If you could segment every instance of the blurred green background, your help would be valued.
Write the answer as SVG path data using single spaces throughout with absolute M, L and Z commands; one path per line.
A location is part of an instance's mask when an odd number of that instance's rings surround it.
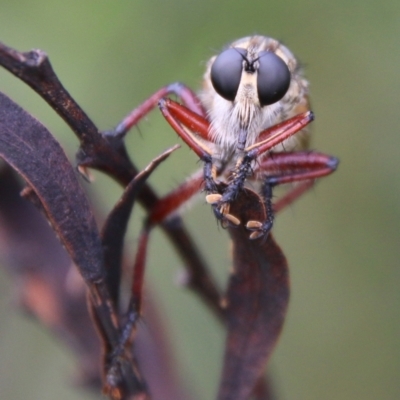
M 132 108 L 161 86 L 178 80 L 199 89 L 205 61 L 229 41 L 254 33 L 264 34 L 283 40 L 304 63 L 307 76 L 311 82 L 313 109 L 315 113 L 313 148 L 338 156 L 341 161 L 339 170 L 276 219 L 275 234 L 291 265 L 292 297 L 284 332 L 269 366 L 281 399 L 383 400 L 400 399 L 400 226 L 399 131 L 400 4 L 398 0 L 377 1 L 363 0 L 329 2 L 308 0 L 238 1 L 161 1 L 76 1 L 0 0 L 0 41 L 20 50 L 39 48 L 46 51 L 63 84 L 101 128 L 110 129 Z M 224 335 L 216 321 L 192 294 L 176 285 L 176 277 L 183 267 L 158 229 L 152 237 L 147 283 L 156 291 L 172 337 L 182 376 L 194 399 L 207 400 L 213 398 L 218 380 Z M 74 373 L 73 356 L 37 324 L 18 313 L 12 303 L 11 281 L 2 270 L 0 276 L 0 398 L 9 400 L 32 399 L 90 399 L 86 392 L 69 387 Z M 184 215 L 186 221 L 221 281 L 226 278 L 229 265 L 229 245 L 226 232 L 217 228 L 209 207 L 202 200 Z M 6 71 L 0 69 L 0 88 L 45 124 L 67 149 L 72 160 L 78 143 L 67 127 L 39 97 Z M 180 141 L 156 111 L 129 136 L 128 145 L 138 165 L 143 166 L 163 150 Z M 196 157 L 183 146 L 152 176 L 152 182 L 164 194 L 199 166 Z M 108 179 L 96 173 L 95 191 L 105 211 L 110 209 L 122 190 Z M 136 235 L 142 215 L 137 209 L 129 236 L 130 254 L 134 253 Z

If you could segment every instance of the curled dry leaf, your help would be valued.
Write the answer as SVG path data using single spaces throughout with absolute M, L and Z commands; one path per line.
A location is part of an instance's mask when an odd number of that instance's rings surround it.
M 104 276 L 103 258 L 100 238 L 94 217 L 85 194 L 79 185 L 74 171 L 65 154 L 59 144 L 44 126 L 4 95 L 0 93 L 0 156 L 8 162 L 15 170 L 19 172 L 38 197 L 47 216 L 53 227 L 86 281 L 93 282 L 102 280 Z
M 74 171 L 60 145 L 45 127 L 6 96 L 0 93 L 0 156 L 20 174 L 34 193 L 30 195 L 44 212 L 72 260 L 78 268 L 89 289 L 92 308 L 95 313 L 95 319 L 107 342 L 106 346 L 115 347 L 119 339 L 117 319 L 105 282 L 105 272 L 102 245 L 96 223 L 88 201 L 78 182 Z M 130 393 L 135 397 L 146 396 L 145 386 L 135 366 L 126 360 L 118 365 L 116 373 L 118 380 L 115 389 L 123 398 Z
M 289 296 L 289 282 L 287 262 L 280 248 L 270 234 L 265 238 L 254 240 L 249 240 L 249 232 L 245 227 L 246 221 L 252 220 L 265 221 L 265 210 L 260 198 L 257 194 L 245 188 L 231 206 L 230 212 L 244 222 L 239 226 L 229 226 L 229 232 L 233 242 L 233 271 L 230 278 L 226 295 L 227 305 L 226 313 L 228 330 L 222 376 L 219 389 L 218 400 L 245 400 L 249 399 L 264 371 L 266 365 L 280 334 L 284 322 Z

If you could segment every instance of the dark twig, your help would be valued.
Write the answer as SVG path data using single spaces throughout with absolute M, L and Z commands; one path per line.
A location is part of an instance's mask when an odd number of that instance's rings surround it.
M 81 142 L 81 148 L 77 156 L 79 165 L 97 169 L 111 176 L 125 187 L 136 175 L 138 171 L 127 155 L 123 142 L 119 140 L 105 139 L 91 120 L 69 94 L 58 79 L 53 70 L 46 54 L 40 50 L 34 50 L 25 53 L 19 52 L 0 43 L 0 64 L 31 87 L 37 93 L 59 114 L 70 127 Z M 190 286 L 211 308 L 218 317 L 222 317 L 220 305 L 220 291 L 210 273 L 210 269 L 206 262 L 199 252 L 179 216 L 176 216 L 161 224 L 161 227 L 167 235 L 177 252 L 184 262 L 189 274 Z M 158 197 L 149 185 L 145 184 L 138 196 L 138 200 L 147 211 L 158 201 Z

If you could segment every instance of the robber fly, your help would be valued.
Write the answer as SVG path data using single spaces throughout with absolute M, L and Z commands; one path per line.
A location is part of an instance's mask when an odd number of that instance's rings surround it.
M 306 152 L 309 140 L 308 125 L 314 118 L 310 108 L 308 92 L 309 85 L 296 58 L 288 48 L 278 41 L 269 37 L 256 35 L 234 41 L 218 55 L 211 58 L 207 64 L 202 91 L 197 95 L 183 84 L 175 83 L 162 88 L 126 117 L 112 134 L 122 136 L 158 103 L 162 113 L 171 126 L 186 143 L 204 162 L 203 176 L 206 201 L 212 205 L 216 217 L 224 224 L 238 225 L 243 222 L 229 212 L 230 205 L 246 185 L 258 188 L 268 215 L 266 221 L 243 221 L 251 232 L 250 238 L 255 239 L 269 233 L 273 222 L 272 188 L 280 184 L 303 181 L 303 187 L 308 188 L 314 179 L 332 173 L 338 164 L 336 158 L 314 152 Z M 197 192 L 196 185 L 192 184 L 192 190 L 186 190 L 190 183 L 186 182 L 168 196 L 168 204 L 153 222 L 158 223 Z M 289 204 L 305 190 L 293 189 L 283 200 L 283 205 Z M 177 103 L 165 96 L 175 94 L 182 103 Z

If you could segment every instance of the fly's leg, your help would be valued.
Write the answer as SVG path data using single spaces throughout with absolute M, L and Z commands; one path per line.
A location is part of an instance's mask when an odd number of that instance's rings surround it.
M 299 198 L 305 193 L 313 187 L 315 183 L 314 179 L 308 180 L 300 182 L 294 187 L 292 188 L 274 203 L 273 204 L 273 212 L 276 213 L 284 209 L 290 205 Z
M 218 172 L 212 158 L 212 150 L 199 139 L 200 138 L 210 142 L 209 131 L 209 122 L 203 117 L 169 99 L 162 99 L 159 103 L 160 109 L 167 121 L 175 131 L 198 156 L 204 163 L 203 175 L 204 179 L 204 190 L 207 192 L 206 201 L 213 205 L 214 212 L 218 220 L 228 221 L 236 225 L 240 224 L 239 219 L 229 213 L 229 209 L 225 210 L 219 206 L 222 194 L 217 181 L 217 176 Z M 228 194 L 224 196 L 231 198 Z M 239 187 L 242 184 L 238 183 Z
M 121 325 L 120 335 L 118 343 L 111 355 L 110 359 L 114 364 L 117 363 L 119 358 L 122 357 L 125 351 L 133 342 L 136 331 L 136 326 L 141 316 L 142 308 L 142 292 L 144 280 L 144 275 L 146 263 L 146 258 L 148 242 L 150 230 L 145 227 L 141 233 L 139 238 L 138 247 L 134 264 L 131 291 L 131 295 L 125 315 L 125 319 Z
M 266 217 L 265 221 L 259 221 L 251 220 L 246 223 L 246 228 L 253 232 L 248 237 L 253 240 L 262 237 L 266 238 L 266 236 L 272 228 L 274 220 L 274 215 L 272 201 L 272 190 L 273 186 L 266 181 L 263 185 L 262 192 L 262 196 L 265 208 L 266 213 Z
M 339 161 L 334 157 L 322 153 L 306 152 L 295 152 L 291 153 L 275 153 L 261 163 L 256 173 L 262 173 L 265 175 L 263 185 L 263 199 L 267 214 L 267 221 L 255 221 L 251 220 L 247 222 L 246 227 L 253 232 L 249 235 L 251 239 L 255 239 L 265 236 L 271 230 L 273 222 L 275 210 L 279 210 L 291 203 L 303 194 L 307 189 L 311 187 L 315 179 L 328 175 L 335 171 Z M 274 207 L 271 200 L 273 187 L 282 184 L 293 183 L 296 182 L 303 182 L 281 199 L 281 202 Z
M 123 354 L 125 349 L 130 345 L 134 338 L 136 330 L 136 326 L 141 316 L 142 310 L 142 296 L 146 263 L 148 242 L 152 228 L 166 220 L 178 210 L 183 205 L 199 192 L 203 184 L 203 177 L 201 173 L 197 173 L 188 180 L 179 186 L 174 190 L 162 198 L 156 203 L 146 219 L 138 241 L 138 246 L 134 263 L 131 291 L 131 297 L 125 315 L 124 325 L 122 324 L 120 335 L 120 340 L 112 355 L 111 359 L 116 360 Z M 188 270 L 188 273 L 186 285 L 196 291 L 205 301 L 212 306 L 221 304 L 221 294 L 219 290 L 215 285 L 212 277 L 210 271 L 202 266 L 197 266 L 197 268 Z M 219 307 L 216 314 L 221 315 L 221 310 Z
M 189 88 L 180 82 L 175 82 L 160 89 L 151 96 L 140 105 L 129 113 L 118 125 L 114 130 L 104 132 L 104 135 L 110 138 L 115 138 L 122 139 L 128 131 L 157 106 L 159 101 L 163 98 L 170 95 L 174 95 L 189 109 L 200 116 L 204 116 L 205 112 L 196 94 Z
M 214 213 L 217 219 L 221 221 L 222 226 L 225 227 L 228 222 L 234 225 L 238 225 L 242 222 L 238 218 L 230 213 L 230 205 L 235 199 L 244 185 L 247 178 L 251 173 L 251 164 L 253 160 L 246 155 L 238 162 L 231 181 L 222 193 L 210 194 L 206 196 L 206 201 L 212 205 Z
M 235 199 L 244 186 L 247 178 L 255 173 L 252 169 L 252 165 L 255 160 L 304 128 L 314 119 L 312 111 L 305 112 L 267 129 L 260 133 L 260 141 L 244 150 L 244 155 L 238 161 L 230 182 L 226 188 L 220 190 L 216 178 L 218 173 L 212 159 L 212 151 L 201 139 L 210 142 L 209 131 L 209 123 L 204 117 L 169 99 L 160 99 L 159 106 L 161 111 L 167 121 L 176 132 L 204 163 L 204 188 L 207 193 L 206 201 L 212 205 L 216 217 L 224 224 L 229 223 L 240 225 L 240 220 L 229 212 L 230 205 Z M 267 234 L 272 227 L 273 217 L 273 208 L 271 204 L 272 188 L 277 185 L 285 183 L 310 180 L 327 175 L 335 170 L 337 163 L 337 159 L 325 155 L 314 153 L 278 153 L 272 157 L 266 158 L 256 172 L 265 175 L 263 190 L 263 196 L 267 214 L 267 221 L 248 221 L 247 225 L 248 229 L 253 230 L 252 239 Z M 257 231 L 259 235 L 253 233 Z
M 244 155 L 238 161 L 229 184 L 222 194 L 218 194 L 206 197 L 207 202 L 211 203 L 217 217 L 221 220 L 225 219 L 236 224 L 241 223 L 238 219 L 229 213 L 230 205 L 235 199 L 244 186 L 247 178 L 253 174 L 252 165 L 257 158 L 273 148 L 275 146 L 281 143 L 301 130 L 311 122 L 314 118 L 312 112 L 307 112 L 298 115 L 271 127 L 260 133 L 260 141 L 249 147 L 244 149 Z M 265 225 L 263 229 L 268 229 Z

